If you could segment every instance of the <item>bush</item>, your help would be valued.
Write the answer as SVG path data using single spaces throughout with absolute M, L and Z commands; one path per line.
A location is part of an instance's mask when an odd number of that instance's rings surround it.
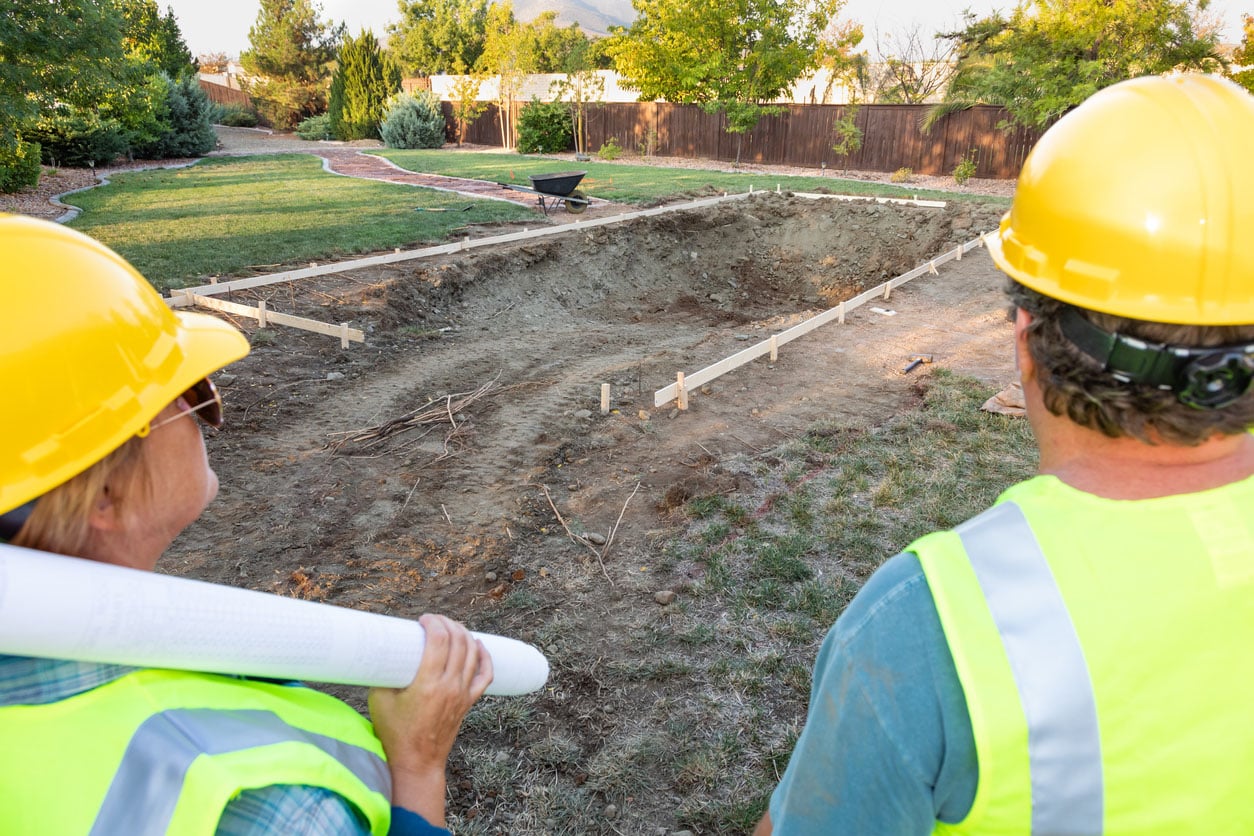
M 571 119 L 569 106 L 562 102 L 543 103 L 533 96 L 532 100 L 521 109 L 519 115 L 517 149 L 518 153 L 552 153 L 571 149 L 573 141 Z
M 146 159 L 184 158 L 200 156 L 215 148 L 216 140 L 210 119 L 211 103 L 192 75 L 188 75 L 176 82 L 161 74 L 165 89 L 161 120 L 162 132 L 152 141 L 133 143 L 130 150 L 133 156 Z
M 622 153 L 622 148 L 618 143 L 616 137 L 612 137 L 603 143 L 597 154 L 600 159 L 610 161 L 618 159 Z
M 953 171 L 953 177 L 958 185 L 965 185 L 975 174 L 977 169 L 976 156 L 976 151 L 973 150 L 959 162 Z
M 61 106 L 52 113 L 40 118 L 29 135 L 42 147 L 42 160 L 52 166 L 81 167 L 107 164 L 126 152 L 128 147 L 124 129 L 116 119 L 100 117 L 97 113 L 68 106 Z
M 389 104 L 380 132 L 383 141 L 387 147 L 402 149 L 439 148 L 443 145 L 445 137 L 445 121 L 439 99 L 430 91 L 422 91 L 416 95 L 401 94 L 393 98 Z
M 912 169 L 908 167 L 902 167 L 898 169 L 891 175 L 890 180 L 893 183 L 907 183 L 911 182 L 913 175 Z
M 257 114 L 245 106 L 238 104 L 225 104 L 213 103 L 210 116 L 212 123 L 230 127 L 257 127 L 259 120 Z
M 295 129 L 296 135 L 301 139 L 314 141 L 321 140 L 329 140 L 333 138 L 331 130 L 331 118 L 329 113 L 324 113 L 316 116 L 309 117 L 300 122 Z
M 39 184 L 41 151 L 39 144 L 15 139 L 5 141 L 0 139 L 0 193 L 11 193 Z

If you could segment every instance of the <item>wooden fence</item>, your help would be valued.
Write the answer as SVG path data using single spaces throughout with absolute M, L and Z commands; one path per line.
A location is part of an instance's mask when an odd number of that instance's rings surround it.
M 854 120 L 862 132 L 862 148 L 845 159 L 832 152 L 834 122 L 844 117 L 847 105 L 789 105 L 781 115 L 764 117 L 753 130 L 745 134 L 740 149 L 740 161 L 815 168 L 890 171 L 905 167 L 918 174 L 947 175 L 968 155 L 974 155 L 977 177 L 1014 179 L 1041 131 L 1019 128 L 1004 131 L 997 126 L 1009 115 L 1000 107 L 978 106 L 946 116 L 926 135 L 918 128 L 930 105 L 860 105 Z M 661 102 L 634 103 L 603 103 L 587 108 L 588 148 L 593 152 L 611 137 L 627 151 L 665 156 L 733 161 L 737 156 L 738 135 L 726 133 L 723 113 L 708 113 L 695 105 L 678 105 Z M 492 106 L 467 128 L 466 142 L 501 146 L 499 115 L 496 106 Z M 444 103 L 450 141 L 455 140 L 451 103 Z M 515 122 L 523 103 L 516 102 L 512 111 Z
M 223 105 L 239 105 L 246 108 L 252 108 L 251 100 L 247 93 L 239 90 L 199 79 L 199 85 L 206 93 L 211 102 Z

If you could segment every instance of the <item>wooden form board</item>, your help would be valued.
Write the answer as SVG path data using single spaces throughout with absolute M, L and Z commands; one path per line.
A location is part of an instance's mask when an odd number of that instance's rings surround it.
M 270 323 L 287 326 L 340 338 L 342 347 L 348 349 L 350 341 L 364 343 L 364 332 L 358 329 L 350 328 L 346 322 L 337 325 L 273 311 L 267 310 L 263 301 L 256 306 L 249 306 L 196 294 L 190 291 L 182 291 L 185 304 L 198 306 L 255 319 L 263 326 Z
M 691 374 L 679 373 L 677 381 L 655 392 L 654 405 L 660 407 L 680 397 L 680 386 L 689 391 L 745 364 L 834 320 L 843 324 L 847 313 L 871 300 L 879 298 L 888 299 L 892 290 L 924 274 L 937 274 L 937 267 L 952 260 L 960 260 L 963 254 L 984 245 L 984 237 L 980 236 L 852 298 L 799 324 Z
M 415 250 L 319 265 L 314 264 L 307 268 L 200 286 L 172 292 L 166 300 L 171 307 L 181 307 L 189 304 L 186 293 L 206 297 L 224 294 L 232 291 L 344 272 L 351 270 L 455 253 L 488 246 L 549 236 L 618 223 L 634 219 L 702 208 L 727 201 L 748 198 L 752 191 L 696 200 L 691 202 L 593 219 L 585 221 L 579 220 L 557 226 L 505 234 Z

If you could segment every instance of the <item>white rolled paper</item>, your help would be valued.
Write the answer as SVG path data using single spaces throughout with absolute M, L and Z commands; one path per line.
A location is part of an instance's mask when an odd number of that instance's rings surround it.
M 424 650 L 425 632 L 415 621 L 30 550 L 0 544 L 0 653 L 273 678 L 369 686 L 402 687 L 413 681 Z M 511 638 L 474 632 L 491 656 L 495 675 L 487 694 L 518 695 L 536 691 L 548 680 L 548 661 L 535 647 Z

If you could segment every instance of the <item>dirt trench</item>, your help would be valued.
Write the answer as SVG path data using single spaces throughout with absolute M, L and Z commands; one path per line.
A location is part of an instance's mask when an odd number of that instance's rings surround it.
M 828 325 L 780 349 L 779 361 L 756 360 L 693 393 L 688 411 L 653 407 L 653 390 L 746 347 L 996 226 L 999 209 L 960 203 L 940 209 L 767 195 L 697 211 L 653 217 L 443 258 L 403 263 L 234 294 L 236 302 L 266 298 L 270 308 L 365 329 L 367 342 L 344 350 L 332 338 L 238 322 L 254 341 L 252 354 L 220 375 L 228 424 L 207 443 L 222 485 L 218 499 L 169 551 L 163 569 L 173 573 L 407 617 L 438 610 L 480 629 L 532 640 L 555 613 L 576 626 L 608 661 L 634 652 L 617 638 L 656 605 L 653 595 L 683 582 L 657 570 L 660 547 L 683 530 L 686 499 L 737 490 L 744 470 L 724 466 L 733 456 L 762 454 L 822 419 L 839 418 L 870 427 L 917 403 L 916 373 L 901 372 L 912 355 L 926 352 L 939 364 L 987 381 L 991 395 L 1013 376 L 1001 279 L 982 249 L 851 313 L 846 325 Z M 539 701 L 546 727 L 596 737 L 586 720 L 600 696 L 598 689 L 559 665 L 551 685 L 563 697 Z M 566 529 L 613 538 L 603 556 L 567 537 Z M 600 384 L 611 384 L 613 412 L 599 414 Z M 361 706 L 360 691 L 332 689 Z

